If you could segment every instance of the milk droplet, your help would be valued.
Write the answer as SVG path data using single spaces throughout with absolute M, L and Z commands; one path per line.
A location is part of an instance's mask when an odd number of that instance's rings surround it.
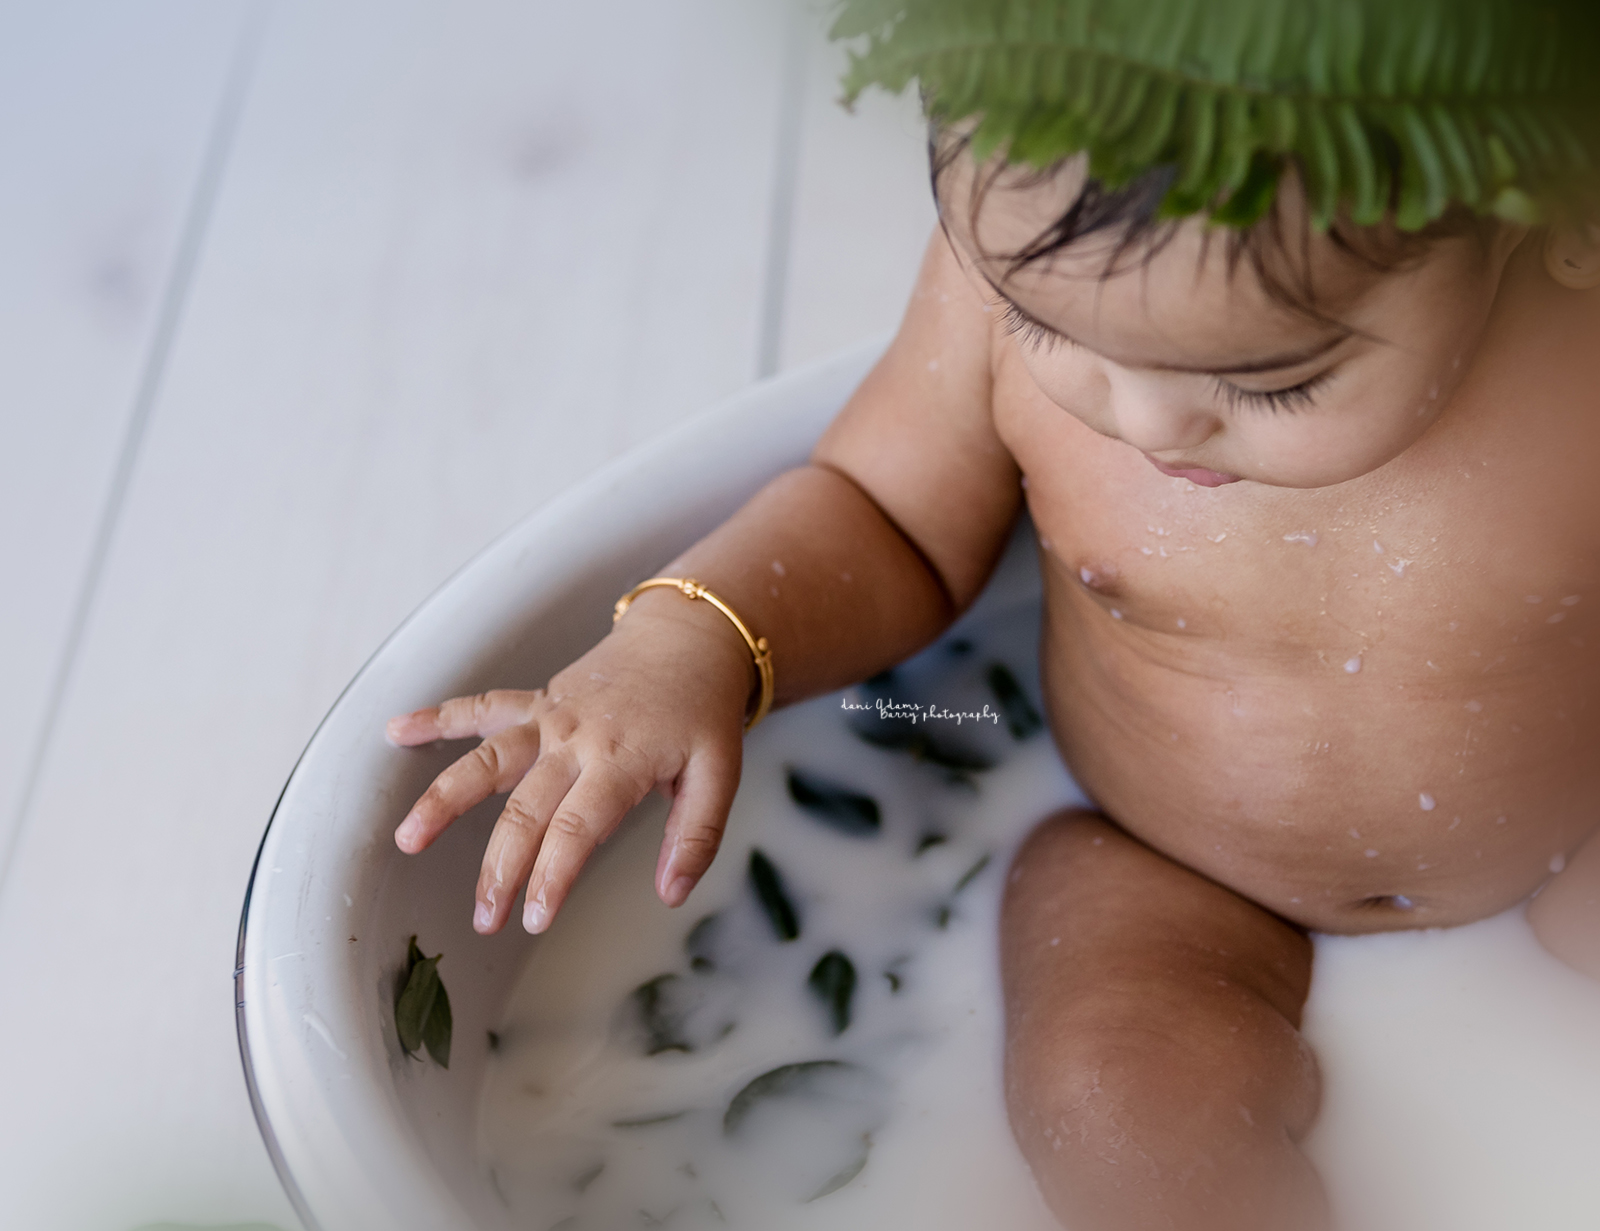
M 1419 806 L 1424 811 L 1432 811 L 1436 806 L 1436 801 L 1431 794 L 1424 792 L 1419 794 Z
M 1283 536 L 1284 542 L 1302 543 L 1313 548 L 1318 543 L 1318 535 L 1314 531 L 1290 533 Z
M 1081 567 L 1079 571 L 1082 583 L 1086 585 L 1092 585 L 1095 577 L 1094 573 L 1088 567 Z
M 1344 665 L 1344 669 L 1347 673 L 1354 674 L 1359 673 L 1362 668 L 1362 660 L 1358 655 L 1347 660 Z
M 1565 855 L 1558 853 L 1552 857 L 1549 863 L 1549 869 L 1551 873 L 1557 874 L 1563 871 L 1566 865 Z

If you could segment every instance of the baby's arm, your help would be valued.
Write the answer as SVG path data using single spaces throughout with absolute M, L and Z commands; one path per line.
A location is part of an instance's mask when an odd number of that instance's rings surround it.
M 819 442 L 808 463 L 777 476 L 721 526 L 657 572 L 695 578 L 726 601 L 772 648 L 777 704 L 790 703 L 855 682 L 925 646 L 973 601 L 992 570 L 1020 505 L 1019 473 L 990 420 L 989 317 L 941 232 L 935 233 L 899 335 Z M 670 906 L 680 905 L 714 857 L 739 775 L 742 721 L 756 676 L 745 644 L 721 612 L 668 589 L 644 591 L 604 640 L 538 690 L 460 698 L 390 721 L 389 738 L 406 745 L 471 736 L 484 741 L 437 778 L 395 833 L 401 850 L 418 853 L 464 812 L 496 792 L 512 792 L 489 840 L 478 885 L 475 927 L 486 934 L 504 926 L 519 886 L 527 883 L 526 927 L 540 932 L 549 924 L 589 854 L 653 787 L 672 800 L 656 876 L 657 892 Z

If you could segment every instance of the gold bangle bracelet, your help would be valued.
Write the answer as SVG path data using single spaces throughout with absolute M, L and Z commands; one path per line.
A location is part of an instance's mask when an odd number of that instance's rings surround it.
M 671 586 L 690 599 L 703 599 L 715 607 L 730 621 L 746 643 L 759 676 L 760 695 L 754 712 L 745 723 L 744 731 L 748 732 L 767 714 L 773 701 L 775 688 L 770 649 L 766 637 L 755 637 L 738 615 L 719 597 L 693 578 L 654 577 L 637 584 L 614 603 L 613 624 L 619 620 L 639 593 L 649 588 Z

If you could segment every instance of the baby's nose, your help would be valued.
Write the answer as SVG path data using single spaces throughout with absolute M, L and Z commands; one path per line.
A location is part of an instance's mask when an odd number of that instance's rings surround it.
M 1114 411 L 1119 439 L 1145 452 L 1153 454 L 1190 449 L 1203 443 L 1216 432 L 1219 422 L 1214 412 L 1180 401 L 1138 396 L 1118 398 Z

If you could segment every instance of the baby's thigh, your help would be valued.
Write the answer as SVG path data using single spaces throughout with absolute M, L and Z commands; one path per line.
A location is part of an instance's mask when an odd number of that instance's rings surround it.
M 1054 815 L 1037 828 L 1013 863 L 1002 916 L 1003 974 L 1007 1013 L 1007 1096 L 1014 1130 L 1048 1195 L 1055 1183 L 1082 1196 L 1094 1193 L 1097 1174 L 1122 1182 L 1142 1179 L 1151 1198 L 1181 1175 L 1185 1191 L 1221 1202 L 1265 1200 L 1267 1191 L 1288 1183 L 1312 1206 L 1318 1201 L 1315 1178 L 1293 1144 L 1310 1130 L 1320 1089 L 1314 1057 L 1297 1032 L 1311 974 L 1311 944 L 1303 932 L 1262 908 L 1148 849 L 1099 815 L 1075 811 Z

